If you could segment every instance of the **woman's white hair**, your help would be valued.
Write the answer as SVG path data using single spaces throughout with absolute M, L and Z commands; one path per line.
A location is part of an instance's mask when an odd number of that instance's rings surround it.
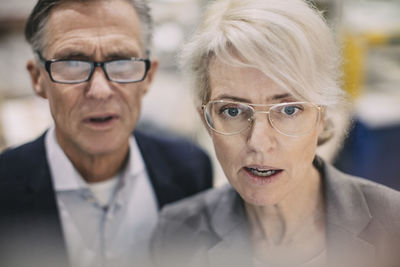
M 181 60 L 183 68 L 195 88 L 198 102 L 205 103 L 210 100 L 209 71 L 210 62 L 216 58 L 227 64 L 245 67 L 253 67 L 260 70 L 278 85 L 299 99 L 326 106 L 325 115 L 326 125 L 331 126 L 330 113 L 335 112 L 344 102 L 346 94 L 340 87 L 341 72 L 339 52 L 333 35 L 320 13 L 313 7 L 301 0 L 216 0 L 210 4 L 206 10 L 202 21 L 192 38 L 184 47 L 181 54 Z M 329 137 L 333 131 L 329 128 L 325 135 Z

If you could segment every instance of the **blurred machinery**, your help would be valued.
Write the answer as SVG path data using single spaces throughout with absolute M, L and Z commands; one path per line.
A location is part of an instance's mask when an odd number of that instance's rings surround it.
M 341 27 L 344 60 L 343 64 L 345 77 L 344 86 L 354 101 L 354 115 L 349 134 L 341 150 L 336 157 L 335 165 L 346 172 L 371 179 L 396 189 L 400 190 L 400 95 L 400 17 L 400 3 L 396 1 L 348 1 L 344 7 L 344 12 Z

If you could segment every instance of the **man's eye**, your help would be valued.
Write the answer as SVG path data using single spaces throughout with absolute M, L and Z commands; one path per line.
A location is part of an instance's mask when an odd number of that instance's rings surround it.
M 66 61 L 63 63 L 67 65 L 65 66 L 72 67 L 78 67 L 82 66 L 83 62 L 79 61 L 72 60 L 70 61 Z
M 121 66 L 126 65 L 131 63 L 131 61 L 127 60 L 117 60 L 113 61 L 114 66 L 115 65 L 117 65 Z

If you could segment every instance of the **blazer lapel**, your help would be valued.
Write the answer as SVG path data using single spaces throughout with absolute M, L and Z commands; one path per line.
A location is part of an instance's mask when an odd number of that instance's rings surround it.
M 227 185 L 225 190 L 227 191 L 219 201 L 217 207 L 212 211 L 211 220 L 211 226 L 220 239 L 221 240 L 208 250 L 207 255 L 210 267 L 231 266 L 251 266 L 251 250 L 250 233 L 245 214 L 244 203 L 234 189 L 229 185 Z
M 352 182 L 352 178 L 343 174 L 327 164 L 323 166 L 324 176 L 324 184 L 326 204 L 326 220 L 328 247 L 328 260 L 339 266 L 352 266 L 351 262 L 357 262 L 358 266 L 368 266 L 375 258 L 375 247 L 363 237 L 363 234 L 373 220 L 365 198 L 358 185 Z M 361 259 L 363 263 L 359 263 Z
M 171 180 L 173 175 L 172 171 L 172 167 L 167 165 L 166 161 L 163 157 L 162 151 L 155 145 L 154 140 L 140 132 L 136 131 L 134 134 L 135 137 L 142 156 L 146 166 L 147 171 L 157 197 L 159 209 L 164 205 L 177 199 L 184 197 L 184 194 L 181 189 L 178 185 Z
M 23 207 L 18 216 L 16 228 L 22 230 L 17 236 L 15 242 L 20 242 L 20 245 L 25 247 L 20 251 L 25 251 L 26 255 L 26 259 L 33 259 L 35 263 L 40 262 L 49 263 L 57 263 L 57 266 L 68 266 L 68 261 L 65 242 L 62 231 L 55 193 L 53 186 L 45 151 L 44 139 L 45 133 L 36 141 L 26 146 L 23 157 L 24 161 L 24 167 L 18 174 L 20 181 L 23 182 L 26 189 L 25 194 L 19 196 L 20 207 Z

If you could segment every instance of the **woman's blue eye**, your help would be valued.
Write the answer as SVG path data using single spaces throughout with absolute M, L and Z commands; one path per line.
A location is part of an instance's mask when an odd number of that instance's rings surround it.
M 230 117 L 234 117 L 238 116 L 241 112 L 242 111 L 238 108 L 234 107 L 230 107 L 228 108 L 224 108 L 222 112 L 226 115 Z
M 288 106 L 284 108 L 284 112 L 288 115 L 291 115 L 295 113 L 296 109 L 296 108 L 292 106 Z
M 299 108 L 295 106 L 285 106 L 283 109 L 284 114 L 287 115 L 293 115 L 299 111 Z

